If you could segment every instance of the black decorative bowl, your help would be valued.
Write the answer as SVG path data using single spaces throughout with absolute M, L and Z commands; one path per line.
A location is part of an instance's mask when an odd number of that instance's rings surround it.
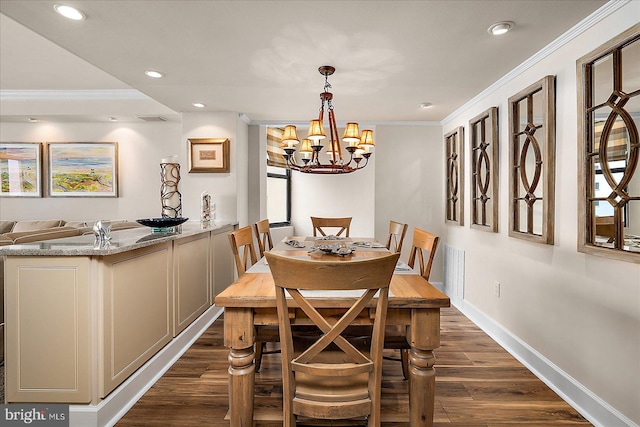
M 157 228 L 164 228 L 176 226 L 185 222 L 190 218 L 182 217 L 173 218 L 165 217 L 167 218 L 161 217 L 163 218 L 153 218 L 137 219 L 136 222 L 143 225 L 150 227 Z

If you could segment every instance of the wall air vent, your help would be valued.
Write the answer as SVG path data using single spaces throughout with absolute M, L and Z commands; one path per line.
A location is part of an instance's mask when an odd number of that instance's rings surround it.
M 161 116 L 137 116 L 137 118 L 142 120 L 146 122 L 163 122 L 167 121 L 167 119 Z

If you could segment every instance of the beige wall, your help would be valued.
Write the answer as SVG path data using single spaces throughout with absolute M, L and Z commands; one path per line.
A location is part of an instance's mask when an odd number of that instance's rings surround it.
M 438 124 L 423 126 L 377 126 L 375 192 L 375 235 L 378 240 L 385 241 L 388 234 L 390 220 L 409 224 L 405 238 L 401 259 L 407 261 L 410 252 L 413 230 L 417 227 L 441 236 L 444 230 L 444 215 L 442 199 L 443 167 L 443 154 L 442 127 Z M 430 278 L 432 282 L 443 282 L 443 247 L 442 243 L 437 250 Z
M 500 209 L 499 234 L 492 234 L 463 227 L 445 226 L 445 242 L 466 251 L 466 258 L 464 303 L 477 309 L 567 374 L 585 388 L 636 424 L 640 423 L 640 293 L 640 265 L 577 253 L 577 217 L 578 213 L 577 148 L 576 60 L 638 21 L 638 2 L 631 2 L 548 57 L 525 71 L 464 111 L 447 120 L 443 127 L 443 134 L 458 126 L 468 127 L 468 120 L 491 106 L 499 106 L 500 146 Z M 546 75 L 556 75 L 556 183 L 555 246 L 543 245 L 508 237 L 508 131 L 507 98 Z M 501 283 L 500 298 L 493 294 L 494 280 Z M 469 209 L 465 213 L 465 224 L 469 223 Z M 470 170 L 467 166 L 467 196 Z
M 68 220 L 132 219 L 161 216 L 160 189 L 160 159 L 176 154 L 181 167 L 181 178 L 179 189 L 182 194 L 183 215 L 192 219 L 200 219 L 200 194 L 207 189 L 216 204 L 216 218 L 222 220 L 240 220 L 242 225 L 247 222 L 248 185 L 246 181 L 247 169 L 247 139 L 248 125 L 238 118 L 238 113 L 190 113 L 182 115 L 182 123 L 171 122 L 153 123 L 0 123 L 1 142 L 118 142 L 119 156 L 119 198 L 0 198 L 0 219 L 31 219 L 60 218 Z M 225 137 L 231 139 L 231 172 L 225 174 L 189 173 L 187 138 L 214 138 Z

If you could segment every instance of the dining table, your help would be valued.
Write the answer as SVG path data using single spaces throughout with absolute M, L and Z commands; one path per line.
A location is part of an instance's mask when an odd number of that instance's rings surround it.
M 278 326 L 274 280 L 263 257 L 227 288 L 215 297 L 215 306 L 224 307 L 224 344 L 229 350 L 229 418 L 231 427 L 254 426 L 255 353 L 254 348 L 256 326 Z M 429 427 L 433 425 L 435 391 L 434 349 L 440 346 L 440 309 L 450 305 L 449 298 L 403 262 L 399 261 L 391 280 L 386 325 L 398 325 L 407 328 L 407 339 L 410 346 L 409 359 L 409 419 L 411 427 Z M 275 245 L 271 252 L 300 259 L 313 259 L 348 262 L 355 259 L 368 259 L 383 256 L 389 252 L 387 248 L 372 238 L 352 238 L 291 236 L 284 239 Z M 320 310 L 335 311 L 336 316 L 350 307 L 358 295 L 319 292 L 314 298 L 314 303 Z M 375 314 L 375 300 L 355 321 L 351 325 L 372 325 Z M 293 305 L 289 310 L 289 317 L 292 325 L 306 325 L 311 324 L 302 311 Z

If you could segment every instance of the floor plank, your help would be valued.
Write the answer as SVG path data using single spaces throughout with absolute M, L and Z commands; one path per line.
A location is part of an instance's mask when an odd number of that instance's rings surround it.
M 546 427 L 587 426 L 591 425 L 556 394 L 456 309 L 442 309 L 441 324 L 441 346 L 436 352 L 436 394 L 434 427 L 505 427 L 509 426 Z M 223 321 L 220 317 L 115 426 L 122 427 L 175 427 L 229 426 L 228 415 L 228 352 L 223 346 Z M 256 375 L 255 402 L 257 427 L 281 427 L 281 392 L 279 354 L 264 355 L 261 372 Z M 382 427 L 408 427 L 408 384 L 403 378 L 399 362 L 385 360 L 383 370 Z

